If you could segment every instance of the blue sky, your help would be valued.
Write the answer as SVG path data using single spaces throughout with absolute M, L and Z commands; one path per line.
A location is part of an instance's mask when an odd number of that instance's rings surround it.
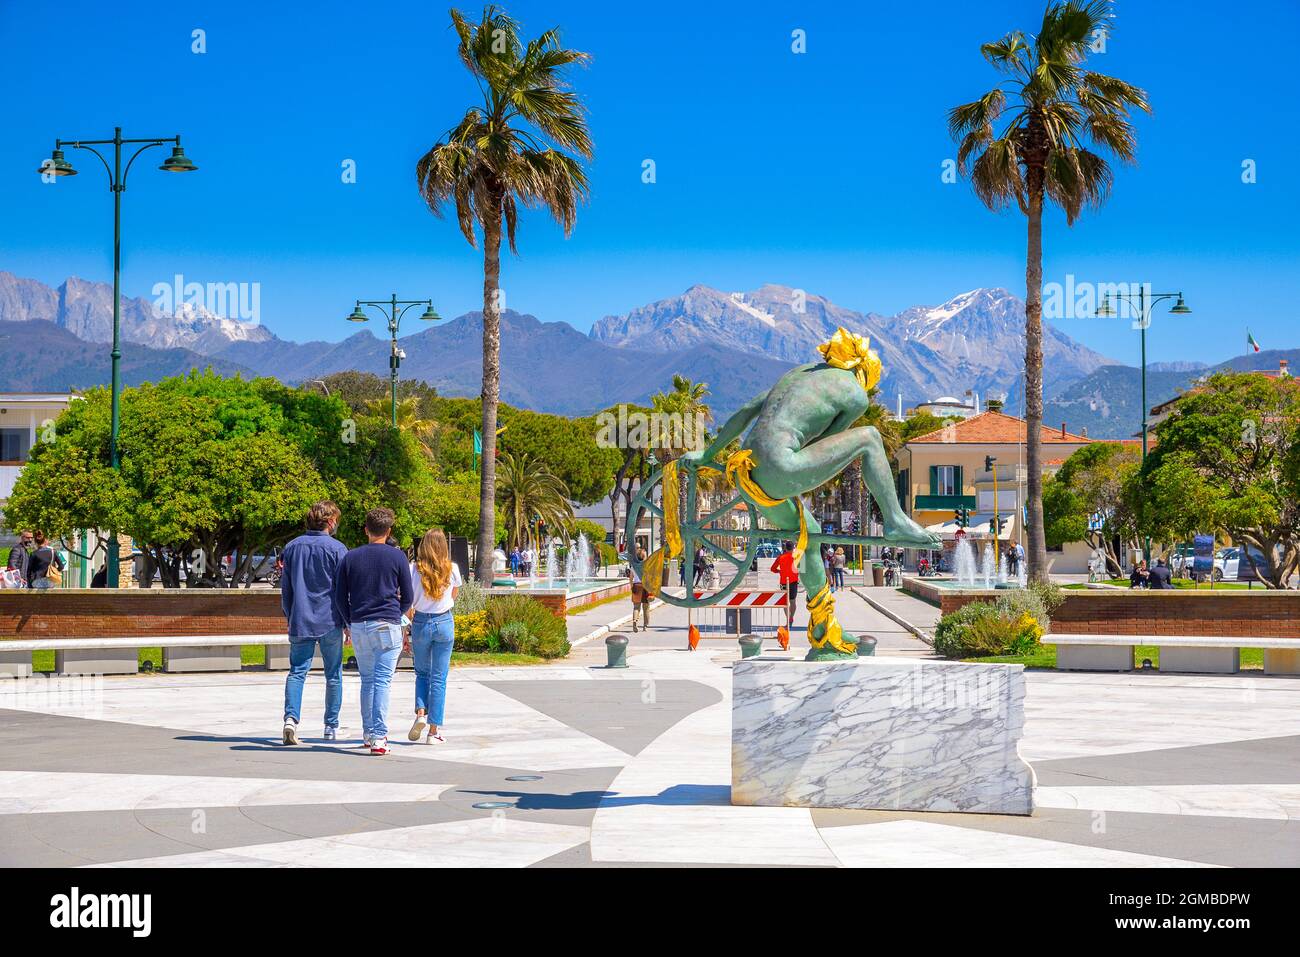
M 1004 286 L 1024 296 L 1024 217 L 984 211 L 965 183 L 943 184 L 942 163 L 956 153 L 945 131 L 945 110 L 982 93 L 995 82 L 977 47 L 1013 28 L 1034 29 L 1043 0 L 853 5 L 835 3 L 505 3 L 531 35 L 558 24 L 568 44 L 593 53 L 593 64 L 573 77 L 588 106 L 596 145 L 592 197 L 569 240 L 541 213 L 523 218 L 519 258 L 506 259 L 502 277 L 509 307 L 586 330 L 597 318 L 679 293 L 696 281 L 733 291 L 775 282 L 807 289 L 853 309 L 889 313 L 981 286 Z M 0 0 L 0 79 L 6 92 L 6 127 L 0 158 L 0 268 L 57 285 L 68 275 L 111 281 L 111 199 L 93 156 L 73 156 L 83 175 L 47 186 L 33 173 L 57 136 L 68 138 L 181 133 L 199 174 L 166 177 L 141 159 L 124 194 L 124 289 L 139 296 L 179 272 L 189 281 L 260 283 L 262 320 L 282 337 L 340 339 L 356 330 L 342 320 L 356 297 L 433 297 L 442 315 L 456 316 L 481 304 L 481 261 L 451 221 L 432 218 L 415 191 L 414 163 L 478 94 L 456 56 L 445 6 L 426 3 L 62 3 L 56 17 L 36 5 Z M 1182 320 L 1157 315 L 1148 336 L 1152 360 L 1217 359 L 1243 352 L 1247 325 L 1264 347 L 1296 347 L 1300 134 L 1294 121 L 1294 37 L 1300 29 L 1300 6 L 1292 0 L 1256 0 L 1239 6 L 1119 0 L 1117 30 L 1092 65 L 1147 88 L 1156 112 L 1139 120 L 1140 165 L 1119 170 L 1111 204 L 1070 228 L 1054 213 L 1046 228 L 1045 281 L 1145 282 L 1184 290 L 1196 314 Z M 1058 326 L 1101 352 L 1135 363 L 1137 339 L 1125 321 L 1065 319 Z M 194 29 L 206 30 L 207 53 L 190 52 Z M 807 53 L 790 51 L 794 29 L 806 30 Z M 342 183 L 341 163 L 355 160 L 357 183 Z M 657 183 L 640 181 L 645 158 L 656 163 Z M 1242 162 L 1256 163 L 1257 183 L 1242 184 Z

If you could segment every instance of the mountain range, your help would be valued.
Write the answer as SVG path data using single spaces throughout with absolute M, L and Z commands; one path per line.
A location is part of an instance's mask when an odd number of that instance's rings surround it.
M 708 384 L 714 415 L 719 421 L 794 365 L 816 359 L 816 347 L 841 326 L 869 337 L 884 364 L 879 399 L 893 410 L 900 396 L 905 408 L 944 395 L 1005 396 L 1008 411 L 1019 410 L 1024 303 L 1002 288 L 977 288 L 936 306 L 915 306 L 891 316 L 848 309 L 820 296 L 787 286 L 765 285 L 751 292 L 727 292 L 695 284 L 680 295 L 597 321 L 585 335 L 566 322 L 543 322 L 530 315 L 507 311 L 502 318 L 502 400 L 514 406 L 568 415 L 589 414 L 619 401 L 642 402 L 669 385 L 674 372 Z M 223 374 L 267 375 L 295 384 L 351 369 L 387 376 L 390 343 L 365 329 L 339 342 L 283 340 L 263 325 L 232 320 L 186 302 L 169 315 L 148 300 L 122 298 L 123 378 L 128 385 L 207 366 Z M 57 288 L 0 271 L 0 390 L 41 392 L 107 383 L 112 321 L 112 286 L 70 278 Z M 1131 435 L 1140 419 L 1136 370 L 1101 355 L 1045 323 L 1045 420 L 1110 438 Z M 423 379 L 447 395 L 477 395 L 480 389 L 482 314 L 471 312 L 402 337 L 402 377 Z M 1170 363 L 1148 368 L 1148 399 L 1152 404 L 1169 397 L 1211 367 L 1198 363 Z M 1236 368 L 1275 368 L 1280 352 L 1239 357 L 1230 361 Z

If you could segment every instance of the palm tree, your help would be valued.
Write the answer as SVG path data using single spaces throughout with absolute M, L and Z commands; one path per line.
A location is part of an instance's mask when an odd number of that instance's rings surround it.
M 1058 0 L 1047 6 L 1039 33 L 1028 38 L 1018 30 L 980 48 L 984 57 L 1006 79 L 979 99 L 952 109 L 948 116 L 949 132 L 959 142 L 958 165 L 985 206 L 998 212 L 1014 201 L 1027 218 L 1025 406 L 1027 434 L 1029 573 L 1034 580 L 1046 580 L 1047 558 L 1043 523 L 1041 434 L 1043 409 L 1041 293 L 1042 281 L 1042 222 L 1045 199 L 1062 207 L 1071 226 L 1085 206 L 1098 209 L 1109 196 L 1114 176 L 1106 160 L 1088 148 L 1091 143 L 1127 163 L 1135 159 L 1136 134 L 1129 120 L 1130 108 L 1150 112 L 1146 92 L 1123 81 L 1082 68 L 1091 42 L 1108 30 L 1113 17 L 1109 0 Z
M 671 391 L 655 393 L 651 400 L 652 411 L 679 416 L 684 428 L 679 433 L 655 437 L 660 440 L 669 439 L 657 454 L 661 461 L 676 459 L 689 450 L 686 443 L 690 441 L 703 448 L 707 442 L 702 430 L 696 430 L 697 421 L 705 425 L 712 421 L 712 413 L 706 401 L 710 394 L 707 383 L 697 383 L 679 374 L 673 374 Z
M 399 401 L 397 405 L 397 424 L 399 431 L 411 433 L 416 440 L 425 456 L 432 461 L 435 457 L 434 449 L 442 426 L 437 421 L 421 417 L 419 397 L 410 396 Z M 386 397 L 365 399 L 364 408 L 368 414 L 387 419 L 390 413 L 390 399 Z
M 559 33 L 552 28 L 526 44 L 520 40 L 518 23 L 494 6 L 487 6 L 478 25 L 468 22 L 459 11 L 450 11 L 461 60 L 477 82 L 483 101 L 471 106 L 460 121 L 418 161 L 416 171 L 419 191 L 432 212 L 441 217 L 445 204 L 454 205 L 459 227 L 472 248 L 477 248 L 476 226 L 482 233 L 484 270 L 483 299 L 482 460 L 476 575 L 482 581 L 491 580 L 495 490 L 495 456 L 500 379 L 500 250 L 503 233 L 515 253 L 518 208 L 546 208 L 569 236 L 575 224 L 577 205 L 588 196 L 587 176 L 575 155 L 590 158 L 592 145 L 581 104 L 564 80 L 567 67 L 587 62 L 589 54 L 561 47 Z
M 508 543 L 515 546 L 522 546 L 528 541 L 531 524 L 537 517 L 550 528 L 567 529 L 573 524 L 574 518 L 567 487 L 563 481 L 551 473 L 543 463 L 524 453 L 503 452 L 500 457 L 497 493 L 504 512 Z

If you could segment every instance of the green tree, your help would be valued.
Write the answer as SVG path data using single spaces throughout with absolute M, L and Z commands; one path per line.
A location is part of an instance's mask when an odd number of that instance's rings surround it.
M 1076 450 L 1063 464 L 1055 476 L 1049 476 L 1043 484 L 1044 517 L 1047 543 L 1054 547 L 1070 542 L 1086 542 L 1093 551 L 1104 554 L 1109 577 L 1122 576 L 1123 544 L 1137 541 L 1137 524 L 1131 498 L 1131 485 L 1138 478 L 1141 456 L 1137 449 L 1115 443 L 1093 443 Z
M 39 444 L 18 482 L 8 510 L 12 520 L 48 529 L 51 535 L 70 535 L 78 529 L 121 528 L 162 567 L 164 584 L 177 585 L 184 571 L 188 580 L 221 580 L 220 558 L 234 551 L 248 557 L 300 533 L 304 514 L 313 502 L 329 496 L 342 508 L 339 538 L 352 545 L 363 541 L 362 519 L 367 509 L 384 504 L 396 512 L 395 535 L 405 543 L 435 524 L 459 535 L 477 532 L 477 487 L 469 475 L 436 471 L 412 434 L 390 429 L 387 417 L 354 414 L 338 395 L 287 387 L 271 379 L 247 380 L 196 372 L 122 392 L 121 470 L 108 469 L 108 392 L 98 388 L 72 404 L 55 423 L 55 442 Z
M 498 437 L 498 449 L 528 455 L 545 465 L 547 469 L 564 483 L 573 501 L 585 505 L 599 501 L 608 493 L 621 459 L 621 450 L 597 444 L 598 429 L 595 416 L 570 419 L 563 416 L 518 409 L 503 404 L 499 406 L 498 427 L 504 429 Z M 473 435 L 481 416 L 479 400 L 441 397 L 432 404 L 430 414 L 440 425 L 437 460 L 444 468 L 468 471 L 472 466 Z
M 574 520 L 567 489 L 543 464 L 528 455 L 503 452 L 500 457 L 499 503 L 504 511 L 504 522 L 508 545 L 521 547 L 529 541 L 531 524 L 538 518 L 550 529 L 563 530 L 570 528 Z
M 440 216 L 445 204 L 454 205 L 460 229 L 472 248 L 477 248 L 476 226 L 482 233 L 484 269 L 483 297 L 482 458 L 476 573 L 480 581 L 491 580 L 494 518 L 497 416 L 500 385 L 500 250 L 503 233 L 514 253 L 518 207 L 545 207 L 569 236 L 576 222 L 577 208 L 588 192 L 587 177 L 578 158 L 592 156 L 592 144 L 581 103 L 565 82 L 568 68 L 588 61 L 588 54 L 562 47 L 558 30 L 551 29 L 525 44 L 520 38 L 518 24 L 498 7 L 487 6 L 478 25 L 470 22 L 459 11 L 450 11 L 461 61 L 477 82 L 483 102 L 471 105 L 459 122 L 417 162 L 418 189 L 431 211 Z
M 1267 586 L 1284 588 L 1300 568 L 1300 383 L 1291 378 L 1274 378 L 1252 373 L 1221 373 L 1212 376 L 1179 400 L 1156 431 L 1158 441 L 1130 494 L 1144 532 L 1166 538 L 1186 538 L 1199 531 L 1225 532 L 1236 543 L 1253 547 L 1264 555 L 1265 566 L 1258 569 Z
M 1046 580 L 1047 562 L 1042 490 L 1043 476 L 1041 436 L 1043 412 L 1042 277 L 1042 220 L 1046 200 L 1061 206 L 1071 226 L 1085 207 L 1099 208 L 1108 198 L 1114 176 L 1105 158 L 1087 147 L 1090 143 L 1126 162 L 1135 160 L 1136 136 L 1129 119 L 1130 109 L 1150 112 L 1146 92 L 1117 78 L 1083 69 L 1090 45 L 1109 30 L 1113 16 L 1109 0 L 1062 0 L 1048 4 L 1037 36 L 1027 37 L 1018 30 L 980 48 L 984 58 L 1006 79 L 977 100 L 951 109 L 948 116 L 949 133 L 960 143 L 957 160 L 982 203 L 997 212 L 1014 202 L 1027 217 L 1025 409 L 1027 426 L 1028 564 L 1031 579 Z

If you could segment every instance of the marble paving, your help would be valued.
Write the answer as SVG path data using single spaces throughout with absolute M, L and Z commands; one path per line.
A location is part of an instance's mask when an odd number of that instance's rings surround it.
M 445 745 L 406 743 L 414 676 L 399 672 L 392 693 L 393 754 L 377 759 L 357 746 L 357 676 L 345 674 L 344 733 L 337 743 L 320 738 L 323 685 L 317 675 L 308 680 L 300 747 L 279 744 L 283 674 L 118 676 L 62 687 L 43 679 L 0 681 L 0 865 L 250 867 L 663 865 L 1180 867 L 1300 864 L 1300 680 L 1283 677 L 1026 673 L 1024 756 L 1037 774 L 1036 812 L 1030 816 L 736 806 L 731 796 L 732 645 L 706 644 L 693 654 L 664 642 L 634 643 L 628 670 L 605 671 L 593 653 L 552 666 L 456 669 L 450 683 Z M 672 613 L 664 612 L 656 627 L 673 628 Z

